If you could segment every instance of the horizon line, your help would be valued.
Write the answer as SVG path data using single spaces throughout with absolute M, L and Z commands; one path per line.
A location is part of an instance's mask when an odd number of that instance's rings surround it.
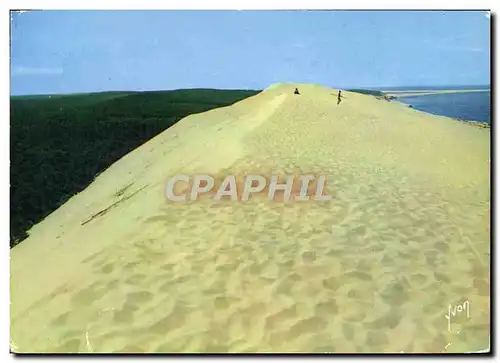
M 136 90 L 105 90 L 67 93 L 42 93 L 20 94 L 10 94 L 10 97 L 25 97 L 36 96 L 40 97 L 47 96 L 65 96 L 82 95 L 106 93 L 134 93 L 157 92 L 165 92 L 183 90 L 199 90 L 242 91 L 262 91 L 266 88 L 259 89 L 243 88 L 222 88 L 200 87 L 188 87 L 184 88 L 160 89 Z M 439 90 L 446 90 L 446 87 L 475 87 L 484 88 L 486 87 L 491 90 L 491 84 L 478 84 L 474 85 L 470 84 L 456 84 L 452 85 L 414 85 L 392 86 L 364 86 L 342 87 L 341 89 L 348 91 L 351 90 L 374 90 L 378 91 L 394 89 L 408 90 L 412 90 L 420 88 L 425 88 L 431 90 L 439 88 Z M 296 83 L 294 82 L 286 82 L 289 83 Z

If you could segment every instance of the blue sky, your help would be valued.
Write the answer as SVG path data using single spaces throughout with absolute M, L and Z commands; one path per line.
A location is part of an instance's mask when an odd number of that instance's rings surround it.
M 90 92 L 113 90 L 155 90 L 202 87 L 206 88 L 261 89 L 278 82 L 300 82 L 315 83 L 338 88 L 441 85 L 489 85 L 490 73 L 490 18 L 485 12 L 297 11 L 35 11 L 11 14 L 11 95 Z

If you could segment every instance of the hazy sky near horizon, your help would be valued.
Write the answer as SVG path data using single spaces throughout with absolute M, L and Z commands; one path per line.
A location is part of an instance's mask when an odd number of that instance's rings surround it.
M 486 12 L 390 11 L 32 11 L 11 14 L 11 95 L 34 94 L 92 92 L 114 90 L 153 90 L 187 88 L 261 89 L 278 82 L 305 82 L 340 88 L 361 87 L 448 85 L 486 85 L 490 79 L 490 18 Z

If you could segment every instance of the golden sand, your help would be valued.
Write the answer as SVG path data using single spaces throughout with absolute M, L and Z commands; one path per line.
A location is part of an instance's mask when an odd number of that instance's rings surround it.
M 237 104 L 188 117 L 119 160 L 82 191 L 32 229 L 29 238 L 11 250 L 11 338 L 13 350 L 20 352 L 465 352 L 489 347 L 490 291 L 490 131 L 381 100 L 371 96 L 345 92 L 341 105 L 336 104 L 336 90 L 312 85 L 280 84 Z M 166 182 L 172 175 L 204 173 L 215 176 L 258 174 L 264 176 L 274 171 L 285 174 L 308 173 L 328 175 L 327 194 L 333 196 L 332 201 L 283 202 L 256 198 L 247 202 L 199 200 L 182 203 L 168 202 L 164 196 Z M 469 301 L 470 317 L 461 312 L 451 317 L 450 330 L 445 315 L 463 301 Z M 302 95 L 292 94 L 297 86 Z

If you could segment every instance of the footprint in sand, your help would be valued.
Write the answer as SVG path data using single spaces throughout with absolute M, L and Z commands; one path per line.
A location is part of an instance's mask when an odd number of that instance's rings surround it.
M 286 339 L 289 343 L 303 335 L 314 334 L 322 331 L 327 328 L 327 323 L 325 319 L 317 317 L 310 317 L 312 318 L 307 318 L 299 321 L 292 325 L 289 329 L 286 335 Z
M 393 329 L 398 326 L 403 317 L 403 311 L 399 308 L 391 308 L 386 314 L 370 322 L 363 323 L 363 326 L 369 330 L 373 330 L 377 331 L 387 329 Z
M 349 299 L 353 299 L 369 301 L 373 300 L 374 295 L 372 291 L 368 290 L 365 288 L 358 287 L 354 287 L 348 291 L 347 296 Z
M 72 329 L 65 331 L 62 335 L 62 337 L 64 341 L 69 340 L 72 338 L 82 337 L 81 336 L 86 332 L 83 330 Z
M 115 269 L 115 265 L 112 263 L 109 263 L 105 264 L 100 268 L 100 272 L 104 274 L 108 274 L 112 273 Z
M 177 329 L 181 327 L 185 324 L 187 316 L 189 312 L 187 308 L 179 304 L 176 304 L 170 313 L 166 316 L 160 319 L 156 322 L 146 327 L 146 330 L 151 333 L 157 335 L 164 335 Z
M 120 310 L 115 310 L 114 313 L 113 318 L 113 322 L 120 323 L 133 323 L 134 319 L 134 314 L 139 308 L 139 307 L 133 304 L 128 302 L 128 299 L 127 301 L 124 305 Z
M 130 270 L 139 265 L 140 265 L 140 262 L 138 261 L 132 261 L 134 262 L 130 262 L 124 265 L 124 269 L 130 269 Z
M 87 306 L 92 304 L 100 299 L 110 291 L 106 287 L 96 288 L 94 284 L 78 292 L 71 297 L 71 302 L 72 306 L 77 307 Z
M 55 326 L 62 326 L 66 325 L 67 322 L 70 315 L 70 312 L 66 312 L 59 315 L 59 316 L 51 321 L 50 325 Z
M 267 315 L 265 329 L 270 331 L 275 330 L 278 328 L 289 326 L 291 321 L 295 321 L 298 315 L 297 307 L 298 306 L 294 305 L 284 309 L 278 312 L 268 316 Z
M 367 350 L 375 352 L 383 352 L 384 350 L 384 346 L 386 346 L 389 342 L 386 333 L 376 330 L 374 331 L 368 331 L 366 335 L 366 339 L 364 345 L 365 346 Z
M 367 273 L 359 271 L 351 271 L 346 273 L 340 278 L 343 280 L 347 281 L 351 281 L 355 279 L 365 281 L 369 281 L 370 283 L 373 279 L 373 276 Z
M 82 340 L 81 338 L 73 338 L 75 339 L 70 339 L 65 341 L 60 345 L 55 348 L 55 349 L 50 351 L 60 353 L 69 353 L 69 354 L 73 353 L 77 353 L 81 352 L 80 347 Z
M 213 302 L 213 305 L 215 309 L 223 311 L 227 311 L 231 306 L 240 302 L 241 302 L 241 299 L 234 297 L 232 297 L 216 296 Z
M 344 322 L 343 324 L 342 322 L 342 334 L 344 338 L 350 341 L 354 340 L 355 334 L 355 329 L 353 328 L 353 324 Z
M 332 291 L 337 291 L 340 287 L 342 284 L 340 281 L 339 277 L 335 276 L 334 276 L 324 279 L 323 279 L 322 283 L 325 288 Z
M 326 317 L 333 317 L 337 315 L 338 313 L 338 305 L 336 299 L 332 298 L 330 300 L 316 304 L 315 311 L 317 316 Z
M 144 274 L 136 273 L 138 274 L 134 274 L 126 280 L 124 281 L 128 284 L 133 285 L 141 285 L 143 281 L 148 277 Z
M 151 301 L 153 297 L 153 294 L 147 291 L 140 291 L 136 292 L 132 292 L 128 293 L 126 298 L 126 302 L 132 305 L 142 304 L 148 301 Z
M 381 298 L 390 306 L 400 306 L 409 301 L 409 296 L 408 289 L 403 283 L 399 282 L 394 282 L 389 284 L 380 294 Z
M 89 256 L 82 260 L 83 263 L 89 263 L 96 260 L 99 257 L 104 254 L 104 251 L 100 251 L 98 252 L 93 254 Z M 102 260 L 97 262 L 94 266 L 97 265 L 104 263 L 105 263 L 106 259 Z
M 109 282 L 108 282 L 106 286 L 106 289 L 111 290 L 115 289 L 120 283 L 122 281 L 118 280 L 113 280 Z
M 313 263 L 316 259 L 316 253 L 312 251 L 306 251 L 302 253 L 301 257 L 304 264 L 309 264 Z

